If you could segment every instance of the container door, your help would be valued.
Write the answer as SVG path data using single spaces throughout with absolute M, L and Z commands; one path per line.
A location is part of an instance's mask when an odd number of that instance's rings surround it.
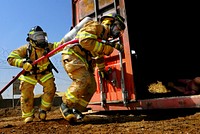
M 135 101 L 135 95 L 133 71 L 132 62 L 133 62 L 131 58 L 135 56 L 134 50 L 131 50 L 130 47 L 128 33 L 128 26 L 126 26 L 126 28 L 123 35 L 119 40 L 120 43 L 124 44 L 124 52 L 119 52 L 118 50 L 114 50 L 114 52 L 109 56 L 105 56 L 107 77 L 106 79 L 102 79 L 100 78 L 97 70 L 95 70 L 95 76 L 97 84 L 97 89 L 95 93 L 90 102 L 91 105 L 97 105 L 101 107 L 101 109 L 111 109 L 110 105 L 120 105 L 123 107 L 128 107 L 128 105 L 131 101 Z M 75 0 L 71 3 L 73 3 L 73 25 L 75 26 L 81 20 L 85 17 L 87 16 L 91 17 L 95 20 L 98 21 L 100 17 L 109 13 L 118 13 L 126 19 L 125 5 L 124 1 L 122 0 L 78 0 L 80 1 Z M 125 23 L 127 24 L 126 20 Z

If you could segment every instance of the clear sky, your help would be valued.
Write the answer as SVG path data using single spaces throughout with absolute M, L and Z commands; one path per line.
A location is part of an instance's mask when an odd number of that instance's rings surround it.
M 27 34 L 31 28 L 37 25 L 42 26 L 43 30 L 47 32 L 48 36 L 48 41 L 53 42 L 60 41 L 63 36 L 68 33 L 72 23 L 72 17 L 71 0 L 13 0 L 1 0 L 0 17 L 0 74 L 0 90 L 2 90 L 6 85 L 8 83 L 12 80 L 12 77 L 17 75 L 22 69 L 21 68 L 13 67 L 8 64 L 6 60 L 9 53 L 13 50 L 27 43 L 26 40 Z M 57 69 L 58 69 L 59 73 L 54 72 L 56 80 L 57 87 L 57 91 L 64 92 L 69 85 L 71 81 L 65 72 L 60 62 L 61 58 L 60 53 L 59 53 L 54 56 L 50 58 Z M 12 98 L 13 93 L 12 90 L 13 88 L 11 84 L 2 94 L 4 99 L 8 98 Z M 38 94 L 42 93 L 42 86 L 37 85 L 34 92 Z M 15 98 L 19 98 L 16 95 Z

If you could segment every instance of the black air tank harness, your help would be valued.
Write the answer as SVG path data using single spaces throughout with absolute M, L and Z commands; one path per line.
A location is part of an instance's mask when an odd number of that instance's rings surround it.
M 36 76 L 35 77 L 37 78 L 37 74 L 43 74 L 47 71 L 52 71 L 53 68 L 57 74 L 58 72 L 58 71 L 49 58 L 48 59 L 50 63 L 48 67 L 47 66 L 47 70 L 42 71 L 44 72 L 37 73 L 38 68 L 36 63 L 34 66 L 33 64 L 33 74 L 35 74 Z M 30 43 L 26 51 L 26 61 L 25 62 L 33 63 L 32 62 L 30 59 L 30 58 L 32 51 L 32 46 Z M 45 50 L 43 55 L 49 54 L 47 53 L 50 51 L 48 47 L 45 47 Z M 38 58 L 36 51 L 35 52 L 35 60 L 39 59 Z M 25 72 L 24 76 L 25 75 L 27 75 L 31 73 L 29 72 Z

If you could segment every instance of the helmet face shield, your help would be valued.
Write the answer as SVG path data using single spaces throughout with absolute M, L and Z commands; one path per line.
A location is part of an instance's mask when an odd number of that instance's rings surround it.
M 118 14 L 114 13 L 112 13 L 107 15 L 106 15 L 102 17 L 101 16 L 100 22 L 107 25 L 110 25 L 110 35 L 114 38 L 116 38 L 121 37 L 124 31 L 124 30 L 126 27 L 124 22 L 125 20 L 123 17 Z
M 31 32 L 28 34 L 29 38 L 33 40 L 36 44 L 36 46 L 43 48 L 45 47 L 48 41 L 47 40 L 47 34 L 45 32 L 41 31 L 36 31 L 38 32 L 32 32 L 34 33 Z
M 47 36 L 45 32 L 39 31 L 38 32 L 30 33 L 28 34 L 29 38 L 35 41 L 44 40 L 46 40 L 47 37 L 45 36 Z
M 116 20 L 114 24 L 118 25 L 118 26 L 120 30 L 124 30 L 125 28 L 125 24 L 122 22 L 117 20 L 117 22 Z
M 116 38 L 121 37 L 124 31 L 125 27 L 122 25 L 121 24 L 119 21 L 115 21 L 115 22 L 111 27 L 111 31 L 110 31 L 113 38 Z

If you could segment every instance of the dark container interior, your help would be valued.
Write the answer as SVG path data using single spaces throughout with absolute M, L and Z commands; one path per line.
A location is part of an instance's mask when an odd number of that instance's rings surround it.
M 178 95 L 175 93 L 156 95 L 149 94 L 147 88 L 149 84 L 153 82 L 160 81 L 164 84 L 179 79 L 191 79 L 197 76 L 200 76 L 200 65 L 199 38 L 199 8 L 197 7 L 198 3 L 186 2 L 148 2 L 144 1 L 139 3 L 134 1 L 126 0 L 125 3 L 126 7 L 127 21 L 131 49 L 136 51 L 137 55 L 136 58 L 133 54 L 132 58 L 137 97 L 139 99 L 166 96 Z

